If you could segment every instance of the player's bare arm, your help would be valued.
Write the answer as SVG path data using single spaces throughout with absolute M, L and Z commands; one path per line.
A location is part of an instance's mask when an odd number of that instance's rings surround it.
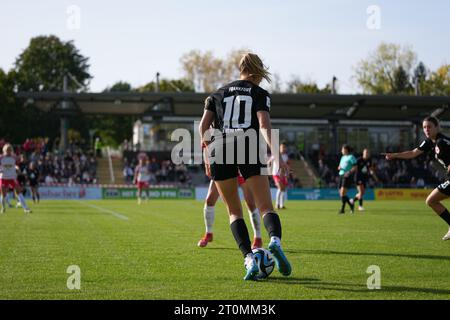
M 386 160 L 401 159 L 406 160 L 415 158 L 423 154 L 423 151 L 422 151 L 417 148 L 416 148 L 413 150 L 396 153 L 381 153 L 381 155 L 384 155 Z

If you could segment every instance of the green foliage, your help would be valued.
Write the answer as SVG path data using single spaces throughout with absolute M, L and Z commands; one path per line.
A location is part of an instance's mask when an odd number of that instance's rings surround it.
M 435 71 L 430 73 L 428 77 L 425 80 L 423 84 L 422 95 L 430 95 L 443 96 L 441 95 L 450 96 L 450 64 L 445 64 L 441 66 Z
M 55 36 L 39 36 L 31 39 L 28 47 L 20 54 L 15 63 L 16 81 L 19 90 L 24 91 L 32 90 L 35 91 L 62 91 L 63 76 L 67 71 L 82 85 L 87 86 L 89 81 L 92 77 L 88 71 L 89 67 L 88 58 L 83 56 L 75 46 L 73 41 L 64 42 Z M 78 89 L 78 85 L 73 81 L 69 81 L 69 89 L 74 91 Z
M 357 65 L 355 69 L 355 78 L 365 93 L 372 94 L 383 94 L 402 93 L 412 86 L 410 82 L 412 68 L 415 64 L 417 57 L 416 53 L 409 47 L 402 47 L 396 44 L 381 43 L 374 52 L 370 54 L 368 58 L 361 60 Z
M 294 77 L 291 81 L 288 82 L 288 87 L 287 91 L 288 93 L 292 93 L 317 94 L 330 94 L 332 91 L 330 85 L 328 84 L 323 88 L 319 88 L 317 84 L 313 81 L 312 80 L 308 80 L 304 81 L 299 78 Z
M 132 90 L 132 85 L 127 82 L 120 81 L 118 82 L 117 82 L 110 87 L 106 88 L 103 92 L 131 92 Z
M 412 85 L 409 80 L 409 76 L 403 68 L 404 67 L 400 66 L 394 71 L 394 84 L 392 89 L 392 93 L 397 94 L 410 94 L 414 91 L 411 89 L 413 89 Z
M 195 90 L 194 86 L 192 81 L 187 79 L 183 78 L 181 79 L 171 79 L 173 80 L 165 79 L 161 79 L 159 85 L 159 92 L 194 92 Z M 139 92 L 156 92 L 156 82 L 152 81 L 136 89 Z
M 59 135 L 60 125 L 58 116 L 51 113 L 45 113 L 30 105 L 25 106 L 23 101 L 19 101 L 15 96 L 16 91 L 62 91 L 63 76 L 66 71 L 70 72 L 75 79 L 83 85 L 87 85 L 91 77 L 88 71 L 89 66 L 87 63 L 88 59 L 82 56 L 71 41 L 63 42 L 54 36 L 40 36 L 31 39 L 29 46 L 22 52 L 16 60 L 14 68 L 6 75 L 4 71 L 0 71 L 0 136 L 5 138 L 14 143 L 22 143 L 26 138 L 39 136 L 55 138 Z M 71 119 L 71 125 L 77 130 L 81 130 L 86 136 L 87 130 L 83 119 Z M 69 80 L 69 88 L 73 90 L 78 89 L 78 85 Z

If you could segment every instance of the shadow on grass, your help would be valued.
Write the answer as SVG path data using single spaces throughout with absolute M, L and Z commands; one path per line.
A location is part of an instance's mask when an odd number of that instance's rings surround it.
M 307 278 L 291 277 L 293 276 L 286 277 L 278 275 L 271 275 L 266 282 L 269 283 L 275 283 L 296 284 L 302 284 L 300 285 L 311 284 L 320 283 L 321 280 L 316 278 Z M 276 272 L 275 270 L 274 273 Z
M 410 292 L 430 294 L 441 294 L 450 295 L 450 290 L 442 289 L 399 286 L 385 286 L 381 285 L 381 289 L 377 290 L 369 290 L 366 285 L 353 284 L 349 283 L 329 282 L 323 282 L 319 279 L 315 278 L 302 278 L 294 277 L 272 276 L 267 280 L 261 282 L 272 284 L 277 283 L 284 284 L 301 285 L 306 288 L 310 289 L 334 291 L 350 292 L 361 293 L 386 294 L 387 292 L 392 293 Z
M 240 249 L 238 248 L 222 247 L 213 247 L 207 246 L 209 247 L 202 248 L 202 250 L 225 250 L 236 251 Z
M 385 286 L 381 285 L 381 289 L 377 290 L 369 290 L 365 285 L 361 285 L 344 283 L 320 282 L 305 285 L 306 288 L 313 289 L 335 291 L 351 292 L 362 293 L 367 293 L 382 294 L 387 292 L 391 293 L 410 292 L 430 294 L 441 294 L 450 295 L 450 290 L 443 289 L 429 288 L 408 287 L 404 286 Z
M 403 254 L 399 253 L 391 253 L 369 252 L 348 252 L 344 251 L 322 250 L 285 250 L 286 253 L 309 254 L 318 254 L 341 255 L 364 256 L 382 256 L 402 258 L 420 259 L 443 260 L 450 260 L 450 256 L 428 255 Z

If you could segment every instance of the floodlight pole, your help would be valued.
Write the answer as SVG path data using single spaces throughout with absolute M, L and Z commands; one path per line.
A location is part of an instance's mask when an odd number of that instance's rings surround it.
M 60 119 L 60 145 L 59 147 L 60 151 L 64 152 L 67 150 L 68 144 L 68 119 L 67 117 L 63 115 Z M 63 93 L 67 93 L 68 91 L 68 76 L 66 72 L 63 77 Z M 64 110 L 68 109 L 68 102 L 64 99 L 63 98 L 62 105 L 62 109 Z
M 156 74 L 156 79 L 155 92 L 157 93 L 159 92 L 160 80 L 159 81 L 160 74 L 158 71 Z

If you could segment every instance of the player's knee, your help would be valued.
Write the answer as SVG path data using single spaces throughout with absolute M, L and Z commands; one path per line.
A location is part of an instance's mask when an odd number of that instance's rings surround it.
M 436 203 L 438 202 L 431 197 L 427 197 L 427 199 L 425 201 L 426 205 L 430 207 L 432 207 L 436 204 L 438 204 Z

